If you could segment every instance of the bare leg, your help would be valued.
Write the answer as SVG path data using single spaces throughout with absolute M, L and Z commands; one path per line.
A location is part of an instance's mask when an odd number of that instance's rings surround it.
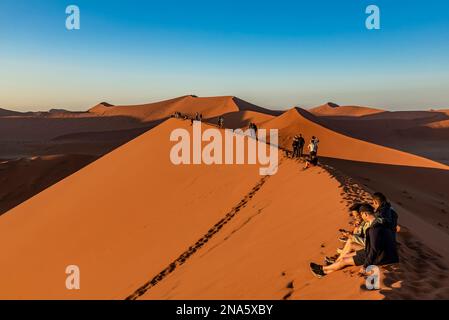
M 345 257 L 339 261 L 334 263 L 334 264 L 328 266 L 324 266 L 323 269 L 323 270 L 325 274 L 329 274 L 336 271 L 343 269 L 345 267 L 349 266 L 353 266 L 355 265 L 353 257 Z

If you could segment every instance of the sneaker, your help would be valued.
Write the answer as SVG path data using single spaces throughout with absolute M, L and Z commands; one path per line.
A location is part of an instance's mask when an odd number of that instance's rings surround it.
M 310 267 L 312 272 L 314 275 L 315 276 L 320 279 L 326 275 L 324 272 L 323 267 L 323 266 L 314 263 L 310 263 Z

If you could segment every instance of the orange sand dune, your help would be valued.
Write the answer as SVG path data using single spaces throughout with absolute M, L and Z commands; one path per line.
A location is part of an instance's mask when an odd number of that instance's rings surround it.
M 338 225 L 344 227 L 348 219 L 338 182 L 320 167 L 302 171 L 302 165 L 287 159 L 275 176 L 261 178 L 257 166 L 240 165 L 218 166 L 173 166 L 168 158 L 171 145 L 168 140 L 170 132 L 177 127 L 191 128 L 188 122 L 171 119 L 88 166 L 6 213 L 0 219 L 0 239 L 2 254 L 0 258 L 0 298 L 120 299 L 132 296 L 136 298 L 263 298 L 282 299 L 292 294 L 289 283 L 293 281 L 298 289 L 316 281 L 306 265 L 312 259 L 322 258 L 322 250 L 335 251 Z M 381 298 L 377 293 L 366 292 L 359 295 L 360 278 L 335 277 L 329 284 L 338 289 L 343 282 L 348 290 L 338 293 L 340 298 Z M 144 294 L 135 295 L 136 291 L 189 248 L 193 250 L 184 263 L 175 267 L 172 274 Z M 65 290 L 65 270 L 68 265 L 79 265 L 81 274 L 81 289 L 76 291 Z M 210 243 L 199 248 L 195 245 L 207 232 Z M 308 297 L 325 298 L 325 294 L 318 293 Z M 224 219 L 233 211 L 235 217 Z
M 313 114 L 319 116 L 345 117 L 358 117 L 380 113 L 386 112 L 383 110 L 368 107 L 354 106 L 340 106 L 333 103 L 328 103 L 323 105 L 309 109 L 308 111 Z
M 441 120 L 443 121 L 438 121 L 429 123 L 424 125 L 426 127 L 432 128 L 435 129 L 445 129 L 449 128 L 449 120 Z
M 415 111 L 393 112 L 372 115 L 358 118 L 320 117 L 327 127 L 344 134 L 356 138 L 422 156 L 442 163 L 449 164 L 449 136 L 448 125 L 449 115 L 439 110 L 437 111 Z
M 224 127 L 233 129 L 242 128 L 247 128 L 250 122 L 256 123 L 259 126 L 268 121 L 274 118 L 275 116 L 264 113 L 253 111 L 239 111 L 235 112 L 231 112 L 223 115 L 224 121 Z M 213 124 L 218 124 L 218 117 L 206 119 L 207 122 Z
M 288 299 L 295 293 L 295 299 L 378 299 L 383 297 L 377 292 L 361 292 L 360 287 L 362 280 L 342 274 L 331 277 L 324 282 L 315 278 L 308 269 L 310 261 L 322 261 L 324 257 L 323 252 L 333 255 L 337 247 L 338 227 L 346 227 L 347 221 L 346 207 L 342 200 L 338 182 L 330 178 L 329 174 L 321 168 L 313 168 L 307 171 L 301 171 L 302 164 L 289 160 L 284 160 L 277 174 L 268 178 L 262 187 L 241 211 L 209 242 L 205 248 L 190 258 L 185 265 L 180 266 L 174 273 L 146 292 L 141 298 L 147 299 Z M 304 295 L 303 291 L 309 286 L 315 288 L 315 292 Z M 331 296 L 328 288 L 334 289 Z
M 1 245 L 0 266 L 0 298 L 124 298 L 145 282 L 153 274 L 158 272 L 212 226 L 248 192 L 260 179 L 258 166 L 208 166 L 204 165 L 186 166 L 174 166 L 169 159 L 170 148 L 169 133 L 178 126 L 190 128 L 189 122 L 172 119 L 114 151 L 3 215 L 0 219 L 0 241 Z M 65 268 L 73 263 L 81 267 L 82 281 L 80 291 L 69 291 L 65 289 Z
M 328 157 L 366 162 L 422 167 L 437 168 L 447 170 L 448 166 L 424 158 L 364 141 L 349 137 L 326 128 L 321 120 L 302 109 L 294 108 L 285 113 L 264 124 L 264 128 L 275 128 L 279 129 L 279 137 L 280 145 L 291 150 L 291 144 L 293 137 L 297 134 L 302 133 L 306 140 L 306 146 L 312 135 L 314 135 L 319 138 L 319 155 Z
M 259 107 L 235 97 L 230 96 L 216 97 L 198 97 L 189 95 L 173 99 L 148 104 L 127 106 L 116 106 L 100 104 L 90 109 L 89 112 L 95 114 L 111 116 L 129 116 L 144 121 L 152 121 L 169 117 L 177 111 L 183 114 L 193 115 L 197 112 L 202 113 L 204 118 L 210 118 L 232 112 L 241 111 L 252 111 L 273 114 L 273 111 Z

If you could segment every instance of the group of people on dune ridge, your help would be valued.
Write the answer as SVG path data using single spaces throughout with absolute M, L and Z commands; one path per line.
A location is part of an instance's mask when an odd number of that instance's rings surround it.
M 304 168 L 305 169 L 309 168 L 310 166 L 314 166 L 318 165 L 318 156 L 317 158 L 319 139 L 313 135 L 307 147 L 309 152 L 309 156 L 306 160 Z M 293 138 L 292 146 L 293 150 L 292 154 L 292 158 L 304 158 L 304 150 L 305 140 L 301 133 Z

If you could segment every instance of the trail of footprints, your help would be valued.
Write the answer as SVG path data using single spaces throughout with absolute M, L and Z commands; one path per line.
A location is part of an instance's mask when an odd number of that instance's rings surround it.
M 266 182 L 269 176 L 264 176 L 259 181 L 255 187 L 234 207 L 203 236 L 195 244 L 191 246 L 185 251 L 175 260 L 171 263 L 163 270 L 149 281 L 139 288 L 132 294 L 125 299 L 127 300 L 136 300 L 174 271 L 178 267 L 182 265 L 194 254 L 200 249 L 218 232 L 232 219 L 238 214 L 241 209 L 245 207 L 248 203 Z
M 405 228 L 401 226 L 401 230 L 398 234 L 398 247 L 400 258 L 400 264 L 388 266 L 381 268 L 383 277 L 383 287 L 380 291 L 388 300 L 393 299 L 449 299 L 449 269 L 443 261 L 441 256 L 418 240 Z M 348 207 L 356 202 L 364 202 L 372 200 L 370 193 L 365 190 L 362 186 L 349 177 L 330 166 L 322 165 L 335 179 L 340 182 L 342 189 L 342 195 Z M 360 289 L 365 289 L 363 284 Z

